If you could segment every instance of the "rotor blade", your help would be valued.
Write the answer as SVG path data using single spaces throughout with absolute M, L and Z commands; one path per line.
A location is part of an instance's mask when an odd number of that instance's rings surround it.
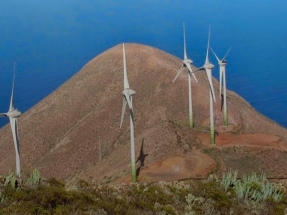
M 208 40 L 208 50 L 210 46 L 210 39 L 211 29 L 211 25 L 209 25 L 209 29 Z
M 201 67 L 199 68 L 194 71 L 190 72 L 191 73 L 195 73 L 199 71 L 205 70 L 205 68 L 203 67 Z
M 18 123 L 17 118 L 13 118 L 15 123 L 15 128 L 14 126 L 15 132 L 15 136 L 14 143 L 15 147 L 16 161 L 16 174 L 19 178 L 21 174 L 20 165 L 20 149 L 19 144 L 18 129 Z M 13 133 L 13 128 L 12 131 Z M 10 122 L 11 124 L 11 121 Z
M 218 62 L 220 62 L 220 60 L 216 54 L 210 46 L 210 48 L 211 50 L 215 56 Z
M 18 155 L 19 153 L 19 146 L 18 131 L 18 127 L 17 118 L 11 118 L 13 117 L 9 118 L 12 132 L 13 138 L 15 149 L 17 153 Z
M 0 113 L 0 117 L 7 117 L 7 113 Z
M 190 64 L 186 64 L 187 67 L 189 71 L 188 72 L 190 76 L 191 74 L 194 78 L 196 82 L 198 82 L 196 77 L 194 73 L 191 68 Z
M 129 109 L 132 109 L 132 105 L 131 98 L 133 97 L 129 96 L 131 95 L 125 94 L 126 101 L 129 107 Z
M 124 71 L 124 87 L 125 89 L 129 88 L 129 85 L 127 75 L 126 60 L 125 51 L 125 47 L 123 42 L 123 57 Z
M 13 101 L 14 93 L 14 83 L 15 77 L 16 63 L 14 63 L 14 71 L 13 75 L 12 88 L 11 96 L 10 101 L 9 111 L 15 110 L 14 109 Z
M 210 27 L 209 25 L 209 30 L 208 39 L 207 50 L 206 54 L 206 58 L 205 62 L 206 64 L 209 63 L 209 56 L 208 58 L 209 52 L 209 48 L 210 44 L 209 46 L 210 42 Z
M 212 81 L 212 77 L 211 70 L 209 69 L 207 69 L 206 72 L 208 79 L 209 85 L 212 95 L 212 96 L 215 103 L 216 101 L 214 90 Z
M 182 65 L 174 79 L 173 82 L 177 79 L 183 70 L 184 68 L 184 66 Z
M 134 115 L 132 103 L 132 97 L 130 97 L 131 108 L 130 109 L 130 115 L 132 119 L 133 122 L 134 120 Z
M 122 126 L 123 120 L 126 106 L 127 103 L 125 97 L 123 97 L 123 101 L 122 112 L 121 116 L 120 129 Z
M 185 26 L 183 22 L 183 32 L 184 36 L 183 34 L 184 38 L 184 59 L 187 59 L 186 49 L 186 45 L 185 34 Z
M 220 66 L 220 74 L 218 75 L 220 75 L 219 79 L 220 83 L 220 96 L 221 94 L 222 84 L 223 72 L 223 68 L 224 67 Z
M 19 133 L 18 128 L 18 119 L 16 118 L 11 118 L 15 120 L 13 120 L 15 123 L 14 127 L 15 129 L 15 133 L 16 141 L 17 145 L 16 143 L 17 149 L 18 154 L 20 152 L 19 149 L 19 142 L 18 131 Z
M 132 111 L 133 109 L 133 99 L 131 95 L 130 97 L 130 102 Z
M 223 60 L 226 58 L 230 51 L 232 47 L 233 46 L 231 46 L 224 57 L 223 57 L 222 61 Z

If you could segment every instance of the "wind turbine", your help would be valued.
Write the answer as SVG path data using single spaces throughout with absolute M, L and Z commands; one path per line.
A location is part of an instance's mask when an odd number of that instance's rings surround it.
M 210 143 L 211 145 L 215 145 L 215 137 L 214 122 L 213 103 L 213 101 L 216 102 L 213 85 L 212 82 L 212 70 L 214 67 L 215 66 L 211 63 L 209 61 L 210 36 L 210 26 L 209 29 L 208 40 L 207 49 L 205 63 L 202 67 L 197 70 L 205 69 L 207 76 L 209 84 L 210 103 Z
M 13 101 L 14 88 L 15 72 L 15 63 L 14 65 L 14 70 L 12 86 L 12 91 L 11 96 L 9 109 L 7 113 L 0 113 L 0 116 L 3 117 L 8 117 L 10 122 L 13 138 L 16 156 L 16 174 L 19 178 L 21 176 L 20 163 L 20 153 L 19 148 L 18 129 L 18 124 L 17 119 L 21 114 L 21 112 L 14 108 Z
M 183 23 L 183 27 L 184 45 L 184 58 L 182 64 L 182 65 L 179 70 L 176 76 L 173 81 L 174 82 L 179 76 L 186 67 L 187 69 L 188 80 L 189 88 L 189 125 L 191 129 L 194 125 L 193 117 L 192 102 L 192 96 L 191 79 L 191 75 L 193 76 L 196 82 L 198 82 L 197 81 L 196 77 L 191 68 L 191 63 L 192 65 L 193 61 L 187 57 L 186 48 L 185 31 L 185 26 Z
M 227 62 L 225 59 L 230 51 L 231 50 L 231 46 L 221 61 L 210 46 L 210 48 L 211 50 L 215 56 L 217 60 L 220 67 L 220 96 L 223 100 L 223 104 L 224 120 L 224 125 L 227 126 L 228 126 L 228 113 L 227 108 L 226 91 L 226 80 L 225 69 Z M 223 99 L 222 96 L 221 90 L 223 84 Z
M 130 110 L 130 131 L 131 151 L 131 169 L 132 179 L 132 183 L 135 183 L 136 181 L 136 169 L 135 154 L 134 135 L 134 124 L 133 119 L 134 113 L 133 115 L 132 97 L 136 92 L 129 87 L 129 81 L 128 83 L 126 64 L 125 49 L 124 42 L 123 44 L 123 53 L 124 73 L 124 90 L 122 91 L 123 97 L 123 102 L 121 120 L 120 126 L 121 128 L 122 124 L 127 103 Z

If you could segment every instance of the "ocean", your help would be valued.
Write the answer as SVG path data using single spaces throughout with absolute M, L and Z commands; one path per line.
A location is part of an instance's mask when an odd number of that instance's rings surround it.
M 244 0 L 240 1 L 208 0 L 124 0 L 120 1 L 112 0 L 52 0 L 48 1 L 34 0 L 0 0 L 0 112 L 8 112 L 11 90 L 14 62 L 16 62 L 16 73 L 14 97 L 14 106 L 24 113 L 26 111 L 55 90 L 77 72 L 90 60 L 99 54 L 116 45 L 125 42 L 139 43 L 153 46 L 183 59 L 183 22 L 185 23 L 186 31 L 187 55 L 194 61 L 194 65 L 199 67 L 203 65 L 205 57 L 209 24 L 211 27 L 211 47 L 222 58 L 231 45 L 233 47 L 226 59 L 228 63 L 226 68 L 227 76 L 227 88 L 236 92 L 246 100 L 259 112 L 283 126 L 287 128 L 287 97 L 286 93 L 287 69 L 287 0 L 281 0 Z M 0 118 L 0 128 L 9 122 L 7 118 Z M 219 73 L 217 65 L 213 72 L 213 76 L 218 79 Z M 216 59 L 210 53 L 210 61 L 216 65 Z

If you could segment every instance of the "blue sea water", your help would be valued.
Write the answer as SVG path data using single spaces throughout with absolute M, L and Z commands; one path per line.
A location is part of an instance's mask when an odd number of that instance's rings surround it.
M 287 97 L 286 92 L 287 70 L 287 0 L 281 0 L 228 0 L 124 0 L 120 1 L 112 0 L 51 0 L 47 1 L 37 0 L 0 0 L 0 112 L 7 112 L 9 104 L 13 72 L 13 62 L 17 62 L 17 71 L 15 83 L 15 107 L 24 112 L 48 95 L 78 71 L 91 59 L 111 47 L 123 42 L 132 42 L 146 44 L 163 50 L 180 58 L 183 58 L 183 43 L 182 26 L 184 21 L 186 29 L 187 53 L 196 66 L 202 66 L 204 62 L 207 42 L 208 28 L 211 24 L 211 46 L 221 58 L 232 45 L 232 49 L 227 59 L 227 87 L 241 95 L 245 99 L 258 111 L 287 128 Z M 8 119 L 0 118 L 0 127 L 8 123 Z M 212 75 L 218 78 L 217 66 Z M 216 59 L 210 54 L 211 61 L 216 65 Z

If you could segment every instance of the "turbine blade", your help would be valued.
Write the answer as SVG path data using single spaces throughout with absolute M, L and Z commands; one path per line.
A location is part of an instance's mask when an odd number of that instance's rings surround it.
M 212 82 L 211 81 L 210 87 L 212 94 L 212 96 L 215 103 L 216 101 L 213 85 Z
M 187 67 L 189 71 L 188 72 L 190 76 L 191 74 L 194 78 L 196 82 L 198 82 L 196 77 L 194 73 L 191 68 L 190 64 L 186 64 Z
M 208 40 L 208 50 L 210 46 L 210 39 L 211 29 L 211 25 L 209 25 L 209 29 Z
M 185 32 L 185 26 L 183 22 L 183 29 L 184 43 L 184 59 L 187 59 L 186 49 L 186 45 Z
M 132 103 L 132 97 L 130 97 L 131 108 L 130 109 L 130 115 L 132 119 L 133 122 L 134 120 L 134 113 Z
M 120 129 L 122 126 L 123 120 L 126 106 L 127 103 L 125 97 L 123 97 L 123 101 L 122 112 L 121 116 Z
M 127 75 L 126 59 L 125 52 L 125 47 L 123 42 L 123 57 L 124 71 L 124 87 L 125 89 L 129 88 L 129 85 Z
M 14 71 L 13 75 L 12 88 L 11 96 L 10 100 L 9 111 L 15 110 L 14 109 L 13 101 L 14 97 L 13 99 L 14 95 L 14 83 L 15 77 L 16 63 L 14 63 Z
M 184 68 L 184 66 L 182 65 L 178 72 L 177 73 L 177 74 L 174 79 L 173 82 L 177 79 L 183 70 Z
M 7 113 L 0 113 L 0 117 L 7 117 Z
M 212 81 L 212 77 L 211 70 L 209 69 L 207 69 L 206 72 L 208 79 L 209 85 L 212 95 L 212 96 L 215 103 L 216 101 L 214 90 Z
M 19 141 L 18 132 L 19 134 L 18 127 L 18 119 L 16 118 L 12 118 L 15 119 L 15 134 L 16 138 L 17 142 L 16 140 L 17 144 L 17 148 L 18 154 L 20 152 L 19 149 Z
M 130 102 L 132 111 L 133 109 L 133 99 L 131 95 L 130 97 Z
M 132 109 L 132 102 L 131 101 L 132 97 L 130 95 L 126 94 L 125 95 L 125 96 L 127 103 L 129 107 L 129 109 Z
M 195 73 L 199 71 L 205 70 L 205 68 L 203 67 L 201 67 L 199 68 L 194 71 L 190 72 L 191 73 Z
M 232 47 L 233 46 L 231 46 L 225 55 L 222 60 L 224 60 L 226 58 L 230 51 Z
M 20 163 L 20 149 L 19 142 L 19 138 L 18 133 L 19 135 L 18 126 L 18 120 L 19 119 L 15 118 L 15 127 L 16 135 L 17 145 L 17 149 L 15 149 L 16 151 L 16 173 L 19 178 L 21 176 Z
M 16 118 L 9 117 L 10 124 L 12 132 L 14 143 L 16 142 Z
M 205 62 L 206 64 L 209 63 L 209 50 L 210 44 L 209 46 L 210 42 L 210 24 L 209 26 L 209 30 L 208 39 L 207 50 L 206 54 L 206 58 Z
M 219 79 L 220 83 L 220 95 L 221 97 L 222 88 L 222 84 L 223 72 L 223 68 L 224 67 L 220 66 L 220 74 L 218 75 L 220 75 Z
M 220 62 L 220 60 L 216 54 L 210 46 L 210 48 L 211 50 L 215 56 L 218 62 Z
M 14 145 L 15 149 L 16 159 L 16 170 L 17 176 L 20 176 L 20 153 L 19 146 L 18 131 L 18 127 L 17 118 L 15 118 L 9 117 L 11 127 L 13 138 Z

